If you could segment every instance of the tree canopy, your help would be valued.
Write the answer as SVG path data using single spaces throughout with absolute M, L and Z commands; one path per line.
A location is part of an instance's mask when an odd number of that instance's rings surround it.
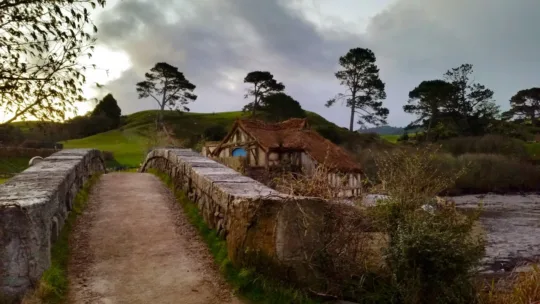
M 302 108 L 299 102 L 294 99 L 290 96 L 282 92 L 278 93 L 275 93 L 264 97 L 261 101 L 260 111 L 261 111 L 265 119 L 269 121 L 281 121 L 286 120 L 292 118 L 302 118 L 306 117 L 306 113 Z
M 149 72 L 145 73 L 146 80 L 136 84 L 136 88 L 140 99 L 150 97 L 159 104 L 160 113 L 157 120 L 158 125 L 162 123 L 164 110 L 166 106 L 172 110 L 185 111 L 189 111 L 187 104 L 196 100 L 197 96 L 193 92 L 196 86 L 190 82 L 178 68 L 163 62 L 159 62 Z
M 116 100 L 112 94 L 108 94 L 97 104 L 91 115 L 94 117 L 99 116 L 103 116 L 109 118 L 112 122 L 113 127 L 118 127 L 120 123 L 121 114 L 121 110 Z
M 427 81 L 423 81 L 415 88 L 409 92 L 409 97 L 408 104 L 403 107 L 405 112 L 417 115 L 418 118 L 409 125 L 408 128 L 412 128 L 421 126 L 425 128 L 426 132 L 426 139 L 429 140 L 429 133 L 433 123 L 439 116 L 444 107 L 447 105 L 454 93 L 455 87 L 451 84 L 443 80 L 429 80 Z
M 408 104 L 403 107 L 405 112 L 417 115 L 417 119 L 410 124 L 408 128 L 422 126 L 426 131 L 426 139 L 429 139 L 431 131 L 435 132 L 437 138 L 441 138 L 462 135 L 481 135 L 486 133 L 498 115 L 499 109 L 492 100 L 493 91 L 472 80 L 473 66 L 469 64 L 464 64 L 446 72 L 443 79 L 423 81 L 409 93 Z
M 244 98 L 251 96 L 255 99 L 243 108 L 246 111 L 251 111 L 253 116 L 258 109 L 260 105 L 261 100 L 267 95 L 284 91 L 285 87 L 283 83 L 276 81 L 271 73 L 267 71 L 253 71 L 248 73 L 244 79 L 244 83 L 249 83 L 253 85 L 253 87 L 249 89 Z
M 358 114 L 358 118 L 357 123 L 361 125 L 370 124 L 376 125 L 385 124 L 389 110 L 383 106 L 382 100 L 386 99 L 385 86 L 379 76 L 379 70 L 376 64 L 376 58 L 374 54 L 370 49 L 362 48 L 352 48 L 346 55 L 339 57 L 339 64 L 343 69 L 335 73 L 336 78 L 340 81 L 340 84 L 347 87 L 347 93 L 341 93 L 326 103 L 327 108 L 331 106 L 337 101 L 341 100 L 345 102 L 345 105 L 351 109 L 349 130 L 353 132 L 355 114 Z
M 540 126 L 539 118 L 540 114 L 540 88 L 534 86 L 533 88 L 521 90 L 516 93 L 510 100 L 510 104 L 511 108 L 505 115 L 512 117 L 516 117 L 521 120 L 530 120 L 530 123 L 534 126 Z
M 451 69 L 445 73 L 445 80 L 454 86 L 455 90 L 451 96 L 449 102 L 445 107 L 446 118 L 451 121 L 458 132 L 462 135 L 477 135 L 485 133 L 489 125 L 499 112 L 499 108 L 493 101 L 493 96 L 494 92 L 483 85 L 475 82 L 471 79 L 473 71 L 473 64 L 462 64 L 461 66 Z
M 93 36 L 97 29 L 90 19 L 91 10 L 99 6 L 105 6 L 105 0 L 81 0 L 77 1 L 55 0 L 9 0 L 0 2 L 0 73 L 0 110 L 8 115 L 4 123 L 9 123 L 15 120 L 31 117 L 41 120 L 65 119 L 65 114 L 74 110 L 74 102 L 83 100 L 82 87 L 86 80 L 83 72 L 87 67 L 81 63 L 81 57 L 86 56 L 91 57 L 95 40 Z

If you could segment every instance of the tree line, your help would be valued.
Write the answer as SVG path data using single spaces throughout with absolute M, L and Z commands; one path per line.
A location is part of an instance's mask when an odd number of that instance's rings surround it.
M 65 120 L 67 113 L 73 110 L 76 102 L 83 101 L 82 86 L 86 82 L 84 71 L 92 66 L 81 65 L 82 57 L 91 57 L 95 41 L 94 35 L 97 29 L 90 18 L 91 11 L 97 7 L 105 5 L 106 0 L 85 0 L 75 1 L 53 0 L 11 0 L 0 3 L 0 30 L 5 34 L 0 37 L 0 109 L 7 114 L 0 125 L 6 125 L 14 121 L 32 117 L 41 120 Z M 510 100 L 510 110 L 502 113 L 493 100 L 493 91 L 485 86 L 474 81 L 472 64 L 463 64 L 449 70 L 439 79 L 424 80 L 411 90 L 403 110 L 417 117 L 408 128 L 422 128 L 424 140 L 434 140 L 461 135 L 477 135 L 493 132 L 513 135 L 520 130 L 516 126 L 540 127 L 540 88 L 536 87 L 520 90 Z M 354 131 L 356 125 L 385 125 L 390 110 L 384 105 L 386 97 L 385 84 L 380 77 L 375 54 L 369 48 L 353 48 L 338 59 L 340 68 L 334 75 L 345 90 L 326 102 L 328 107 L 341 103 L 350 109 L 348 123 L 350 131 Z M 149 98 L 157 102 L 160 110 L 157 122 L 161 124 L 165 108 L 189 112 L 188 104 L 196 100 L 195 85 L 176 67 L 161 61 L 145 74 L 145 79 L 135 85 L 140 98 Z M 247 73 L 243 82 L 250 85 L 245 97 L 251 100 L 245 105 L 244 111 L 268 120 L 281 120 L 293 117 L 304 117 L 305 113 L 299 102 L 285 92 L 285 85 L 275 79 L 271 72 L 255 70 Z

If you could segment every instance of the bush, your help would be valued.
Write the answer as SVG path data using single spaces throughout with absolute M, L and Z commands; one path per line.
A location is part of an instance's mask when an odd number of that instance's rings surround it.
M 343 141 L 341 134 L 337 131 L 335 127 L 331 126 L 319 126 L 321 127 L 316 127 L 315 130 L 317 132 L 321 135 L 335 144 L 341 144 Z
M 462 172 L 455 181 L 446 185 L 438 194 L 452 195 L 485 193 L 489 192 L 502 193 L 531 192 L 540 191 L 540 167 L 521 160 L 500 155 L 492 154 L 465 154 L 458 156 L 454 156 L 448 153 L 433 153 L 431 161 L 433 166 L 440 172 Z M 374 191 L 386 191 L 382 188 L 382 182 L 379 175 L 379 168 L 377 164 L 381 157 L 385 158 L 389 154 L 396 154 L 404 158 L 409 157 L 417 150 L 402 146 L 389 151 L 373 150 L 362 152 L 358 157 L 364 172 L 364 178 L 371 186 L 375 187 Z M 408 176 L 409 179 L 414 180 L 415 176 Z M 421 149 L 430 150 L 429 146 Z
M 457 157 L 457 166 L 467 168 L 465 174 L 459 177 L 450 192 L 454 194 L 461 193 L 478 193 L 493 192 L 500 193 L 536 191 L 540 190 L 540 168 L 525 162 L 500 155 L 488 154 L 465 154 Z
M 442 149 L 456 156 L 469 153 L 498 154 L 521 159 L 528 159 L 528 153 L 526 147 L 525 142 L 513 138 L 496 135 L 487 135 L 480 137 L 460 137 L 447 140 L 441 142 Z
M 440 166 L 440 155 L 428 149 L 411 151 L 397 150 L 392 153 L 387 153 L 377 161 L 379 179 L 384 190 L 389 195 L 389 199 L 380 201 L 373 210 L 373 215 L 378 221 L 380 228 L 389 236 L 389 246 L 385 258 L 393 279 L 396 295 L 394 302 L 416 304 L 427 303 L 473 303 L 476 295 L 473 280 L 473 273 L 484 253 L 484 244 L 481 238 L 474 236 L 473 229 L 478 215 L 468 216 L 459 212 L 454 205 L 433 201 L 436 195 L 451 186 L 458 177 L 462 174 L 461 170 L 443 170 Z M 431 211 L 423 209 L 426 204 L 433 206 Z
M 221 125 L 213 125 L 213 126 L 206 128 L 203 133 L 204 138 L 209 141 L 221 141 L 227 134 L 228 133 L 225 127 Z
M 481 292 L 478 297 L 478 302 L 481 304 L 523 304 L 540 303 L 540 267 L 537 265 L 533 265 L 533 270 L 528 272 L 514 274 L 510 276 L 509 280 L 503 280 L 502 284 L 505 285 L 511 284 L 511 288 L 500 288 L 493 283 L 488 292 Z

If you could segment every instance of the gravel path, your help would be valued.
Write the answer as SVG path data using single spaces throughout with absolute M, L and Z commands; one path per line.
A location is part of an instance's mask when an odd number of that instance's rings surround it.
M 88 209 L 79 218 L 71 240 L 72 252 L 69 270 L 70 291 L 69 296 L 69 303 L 88 303 L 97 304 L 104 303 L 241 303 L 233 294 L 220 275 L 206 246 L 174 202 L 174 198 L 161 181 L 151 174 L 135 173 L 112 173 L 103 175 L 90 194 Z

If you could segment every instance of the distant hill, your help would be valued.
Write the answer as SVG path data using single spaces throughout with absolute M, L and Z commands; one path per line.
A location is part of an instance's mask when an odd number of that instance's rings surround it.
M 93 148 L 113 152 L 115 159 L 119 165 L 130 167 L 137 167 L 144 158 L 149 148 L 155 145 L 154 140 L 148 137 L 155 125 L 154 120 L 159 112 L 152 110 L 148 110 L 127 115 L 124 120 L 124 124 L 118 129 L 84 138 L 65 141 L 64 148 Z M 225 130 L 229 130 L 236 119 L 245 117 L 246 113 L 240 112 L 205 113 L 180 113 L 167 110 L 164 114 L 164 122 L 171 128 L 176 138 L 183 140 L 183 144 L 187 147 L 196 149 L 205 130 L 217 125 L 222 126 Z M 338 144 L 361 144 L 365 146 L 374 143 L 384 144 L 385 142 L 376 137 L 350 132 L 346 129 L 338 126 L 315 113 L 306 111 L 308 122 L 312 128 L 328 139 Z
M 382 126 L 364 129 L 359 129 L 358 132 L 361 133 L 375 133 L 381 135 L 401 135 L 405 133 L 405 128 L 400 127 L 396 127 L 385 125 L 386 126 Z M 406 131 L 408 134 L 419 132 L 423 130 L 419 129 L 411 129 Z
M 381 135 L 401 135 L 405 132 L 404 128 L 396 127 L 385 125 L 386 126 L 382 126 L 364 129 L 359 129 L 358 132 L 361 133 L 375 133 Z

